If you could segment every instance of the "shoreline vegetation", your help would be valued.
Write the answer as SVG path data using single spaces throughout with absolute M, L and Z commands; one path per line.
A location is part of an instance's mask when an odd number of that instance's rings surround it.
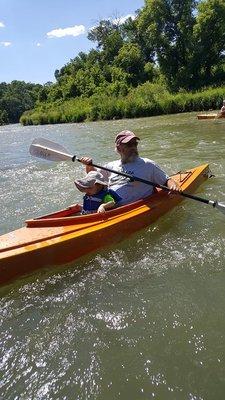
M 125 19 L 121 18 L 102 20 L 88 32 L 87 38 L 96 45 L 87 53 L 81 52 L 60 69 L 55 71 L 55 83 L 49 82 L 43 85 L 37 85 L 16 81 L 10 84 L 0 83 L 0 124 L 18 122 L 24 125 L 31 125 L 106 120 L 143 117 L 195 111 L 219 110 L 225 97 L 225 0 L 186 0 L 180 1 L 170 0 L 145 0 L 143 7 Z
M 133 91 L 125 97 L 110 97 L 102 95 L 94 96 L 94 98 L 78 99 L 72 99 L 65 101 L 57 101 L 53 103 L 46 103 L 38 106 L 33 110 L 24 112 L 20 119 L 21 125 L 36 125 L 66 123 L 77 123 L 87 121 L 106 120 L 132 118 L 147 117 L 153 116 L 187 112 L 216 110 L 220 109 L 225 95 L 225 87 L 210 89 L 193 93 L 184 93 L 171 94 L 158 85 L 150 84 L 147 83 Z

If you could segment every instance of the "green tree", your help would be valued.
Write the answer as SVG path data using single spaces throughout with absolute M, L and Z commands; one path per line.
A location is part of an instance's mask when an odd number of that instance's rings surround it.
M 123 40 L 118 30 L 116 30 L 109 34 L 105 40 L 103 49 L 102 54 L 104 63 L 106 63 L 111 64 L 116 56 L 117 56 L 119 52 L 123 45 Z
M 38 97 L 38 94 L 42 86 L 38 84 L 28 83 L 21 81 L 13 80 L 9 85 L 4 82 L 0 83 L 0 101 L 1 119 L 1 123 L 13 123 L 18 122 L 20 117 L 24 111 L 28 110 L 33 108 Z
M 201 85 L 208 85 L 213 83 L 213 78 L 217 71 L 219 71 L 224 63 L 225 57 L 225 0 L 204 0 L 198 4 L 198 12 L 196 18 L 196 23 L 194 27 L 193 36 L 194 49 L 192 63 L 192 76 L 195 83 L 199 83 Z
M 62 89 L 58 86 L 60 85 L 53 84 L 55 85 L 52 85 L 49 91 L 48 95 L 48 99 L 51 101 L 55 101 L 63 98 L 63 94 Z
M 71 61 L 65 65 L 59 70 L 57 69 L 55 72 L 55 77 L 57 81 L 59 84 L 63 84 L 65 81 L 67 77 L 71 76 L 75 77 L 77 72 L 81 69 L 85 68 L 88 58 L 88 54 L 87 54 L 83 52 L 79 52 L 78 56 L 77 56 L 73 59 L 69 60 Z
M 102 51 L 102 56 L 104 63 L 111 63 L 115 57 L 118 53 L 123 44 L 122 30 L 120 26 L 119 22 L 113 22 L 109 20 L 101 20 L 99 25 L 93 28 L 88 34 L 88 39 L 92 41 L 97 42 L 97 48 Z
M 76 88 L 76 92 L 78 96 L 89 97 L 95 93 L 96 89 L 100 86 L 104 86 L 105 82 L 105 80 L 100 68 L 96 65 L 94 65 L 90 68 L 85 69 L 81 69 L 78 71 L 74 80 L 74 87 Z
M 133 85 L 137 85 L 138 83 L 142 81 L 144 70 L 144 61 L 143 56 L 141 50 L 137 44 L 133 44 L 125 43 L 118 53 L 118 56 L 115 57 L 114 64 L 118 67 L 125 71 L 130 77 L 130 81 Z
M 142 52 L 145 62 L 153 62 L 155 53 L 153 44 L 151 40 L 149 40 L 149 33 L 144 29 L 140 29 L 139 21 L 139 17 L 138 14 L 137 14 L 135 19 L 129 18 L 125 21 L 121 28 L 122 30 L 124 39 L 126 43 L 133 43 L 137 45 L 138 45 Z
M 96 26 L 90 30 L 87 37 L 90 41 L 97 42 L 97 48 L 100 49 L 104 49 L 105 43 L 109 35 L 116 30 L 118 30 L 118 24 L 116 24 L 112 22 L 109 20 L 101 20 L 98 26 Z
M 0 108 L 0 125 L 4 125 L 10 122 L 9 121 L 8 115 L 6 111 L 7 110 L 1 110 Z
M 4 82 L 3 82 L 1 83 L 0 84 L 0 98 L 3 97 L 7 90 L 8 85 Z
M 38 99 L 40 102 L 43 102 L 47 100 L 48 98 L 48 89 L 47 91 L 46 87 L 44 87 L 40 90 L 39 94 Z
M 186 78 L 187 68 L 192 51 L 192 35 L 195 19 L 193 13 L 196 4 L 196 0 L 146 0 L 145 6 L 138 17 L 138 28 L 141 33 L 144 42 L 148 43 L 147 48 L 151 49 L 154 48 L 156 62 L 158 63 L 162 72 L 165 76 L 170 87 L 176 89 L 183 83 Z
M 61 88 L 63 93 L 63 98 L 66 99 L 77 97 L 81 95 L 80 91 L 79 90 L 76 85 L 75 78 L 71 76 L 68 76 L 67 79 L 64 79 L 63 84 L 60 85 Z
M 18 122 L 20 117 L 25 110 L 22 103 L 21 103 L 20 99 L 16 97 L 11 95 L 6 95 L 8 96 L 0 100 L 0 109 L 3 111 L 5 111 L 7 115 L 8 119 L 9 122 L 14 123 Z

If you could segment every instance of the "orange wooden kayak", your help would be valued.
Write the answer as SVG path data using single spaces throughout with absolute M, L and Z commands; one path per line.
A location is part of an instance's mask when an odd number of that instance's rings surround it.
M 198 114 L 197 117 L 199 119 L 212 119 L 225 118 L 225 116 L 218 115 L 217 113 L 204 113 L 202 114 Z
M 26 221 L 26 226 L 16 230 L 0 236 L 0 283 L 3 284 L 42 267 L 62 265 L 70 263 L 84 255 L 95 251 L 100 248 L 120 241 L 127 237 L 134 232 L 147 226 L 171 209 L 184 198 L 178 194 L 171 194 L 161 189 L 157 189 L 153 195 L 127 205 L 108 211 L 104 214 L 79 215 L 77 214 L 79 207 L 75 205 L 61 211 Z M 178 173 L 172 177 L 180 183 L 181 189 L 190 193 L 194 191 L 208 176 L 209 166 L 205 164 L 186 171 Z

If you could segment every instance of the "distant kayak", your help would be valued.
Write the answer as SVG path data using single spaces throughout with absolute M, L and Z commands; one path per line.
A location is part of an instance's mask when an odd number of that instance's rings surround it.
M 212 119 L 225 118 L 225 116 L 218 115 L 217 113 L 204 113 L 202 114 L 198 114 L 197 117 L 199 119 Z
M 28 274 L 37 269 L 48 266 L 53 266 L 71 263 L 78 258 L 105 246 L 118 242 L 126 238 L 131 234 L 149 225 L 175 206 L 184 198 L 178 194 L 171 194 L 161 189 L 157 189 L 153 195 L 127 205 L 110 210 L 103 214 L 96 213 L 87 215 L 79 215 L 80 206 L 74 205 L 64 210 L 37 218 L 26 221 L 26 226 L 16 230 L 0 236 L 0 284 L 5 283 L 23 275 Z M 179 172 L 172 177 L 180 184 L 182 191 L 190 193 L 194 191 L 208 176 L 208 163 L 183 172 Z

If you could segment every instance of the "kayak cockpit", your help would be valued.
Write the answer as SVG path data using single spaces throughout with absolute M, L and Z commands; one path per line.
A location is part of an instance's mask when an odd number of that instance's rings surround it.
M 109 219 L 109 218 L 113 218 L 142 206 L 154 207 L 159 204 L 162 200 L 164 201 L 166 196 L 168 196 L 168 192 L 166 192 L 161 189 L 155 188 L 154 194 L 145 198 L 139 200 L 129 204 L 117 207 L 113 209 L 109 210 L 105 213 L 96 213 L 83 215 L 80 213 L 82 208 L 79 204 L 72 205 L 65 209 L 46 215 L 31 219 L 25 221 L 27 227 L 32 228 L 65 226 L 69 226 L 73 225 L 80 226 L 84 224 L 94 224 L 103 222 Z M 188 182 L 192 180 L 192 174 L 194 173 L 193 169 L 188 171 L 180 171 L 176 174 L 172 176 L 180 185 L 181 187 L 185 187 Z

